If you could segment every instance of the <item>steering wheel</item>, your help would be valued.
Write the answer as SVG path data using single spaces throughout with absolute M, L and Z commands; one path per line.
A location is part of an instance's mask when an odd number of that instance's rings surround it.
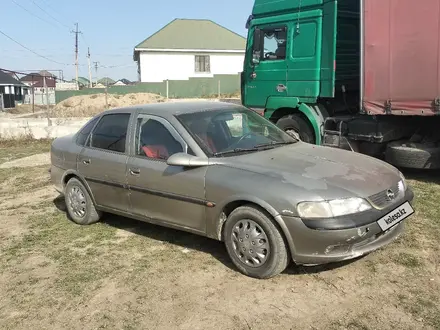
M 277 55 L 273 52 L 269 52 L 267 53 L 263 56 L 267 59 L 271 56 L 275 56 Z
M 243 135 L 243 136 L 239 138 L 240 139 L 233 144 L 234 145 L 238 145 L 242 140 L 248 136 L 252 135 L 253 134 L 255 133 L 253 132 L 249 132 Z

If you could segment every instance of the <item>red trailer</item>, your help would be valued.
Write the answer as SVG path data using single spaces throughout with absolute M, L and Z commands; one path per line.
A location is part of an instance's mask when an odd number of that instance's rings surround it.
M 337 110 L 325 123 L 323 144 L 348 148 L 375 156 L 384 157 L 386 161 L 396 166 L 412 168 L 435 169 L 440 168 L 440 0 L 415 1 L 411 0 L 360 0 L 360 98 L 359 115 L 345 117 Z M 350 1 L 339 0 L 339 6 Z
M 431 116 L 440 114 L 440 0 L 424 0 L 420 1 L 408 0 L 364 0 L 363 37 L 363 73 L 364 71 L 363 106 L 368 114 L 379 115 L 383 114 L 402 115 Z

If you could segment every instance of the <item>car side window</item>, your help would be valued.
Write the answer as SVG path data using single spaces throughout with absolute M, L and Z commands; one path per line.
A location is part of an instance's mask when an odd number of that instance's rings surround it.
M 96 148 L 112 151 L 123 153 L 125 152 L 126 138 L 130 116 L 130 113 L 122 113 L 120 114 L 112 114 L 104 115 L 96 126 L 91 135 L 90 146 Z
M 78 145 L 83 146 L 84 146 L 88 138 L 91 131 L 99 119 L 99 117 L 96 117 L 88 122 L 78 133 L 76 142 L 77 142 Z
M 169 125 L 164 124 L 161 120 L 155 119 L 151 117 L 139 117 L 137 121 L 136 138 L 136 153 L 137 155 L 153 159 L 160 159 L 165 160 L 175 153 L 185 152 L 183 141 L 180 140 L 175 132 L 170 132 Z

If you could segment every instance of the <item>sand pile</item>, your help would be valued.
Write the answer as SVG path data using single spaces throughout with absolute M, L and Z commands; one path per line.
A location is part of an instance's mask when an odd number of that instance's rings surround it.
M 106 108 L 105 93 L 100 94 L 84 95 L 71 97 L 57 104 L 51 111 L 51 116 L 56 117 L 91 117 L 107 109 Z M 148 93 L 131 93 L 126 95 L 108 94 L 107 98 L 109 109 L 118 107 L 122 107 L 134 105 L 154 103 L 164 102 L 165 99 L 160 95 Z

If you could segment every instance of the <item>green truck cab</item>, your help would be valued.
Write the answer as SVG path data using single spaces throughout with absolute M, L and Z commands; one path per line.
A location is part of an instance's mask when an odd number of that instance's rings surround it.
M 391 0 L 372 1 L 354 0 L 255 0 L 253 11 L 246 24 L 248 31 L 245 61 L 241 79 L 241 100 L 242 104 L 257 111 L 286 131 L 305 142 L 343 148 L 380 157 L 397 166 L 420 168 L 440 168 L 440 136 L 437 131 L 440 126 L 440 45 L 439 17 L 429 14 L 440 12 L 440 2 L 436 0 L 426 0 L 422 7 L 413 1 L 402 0 L 399 6 Z

